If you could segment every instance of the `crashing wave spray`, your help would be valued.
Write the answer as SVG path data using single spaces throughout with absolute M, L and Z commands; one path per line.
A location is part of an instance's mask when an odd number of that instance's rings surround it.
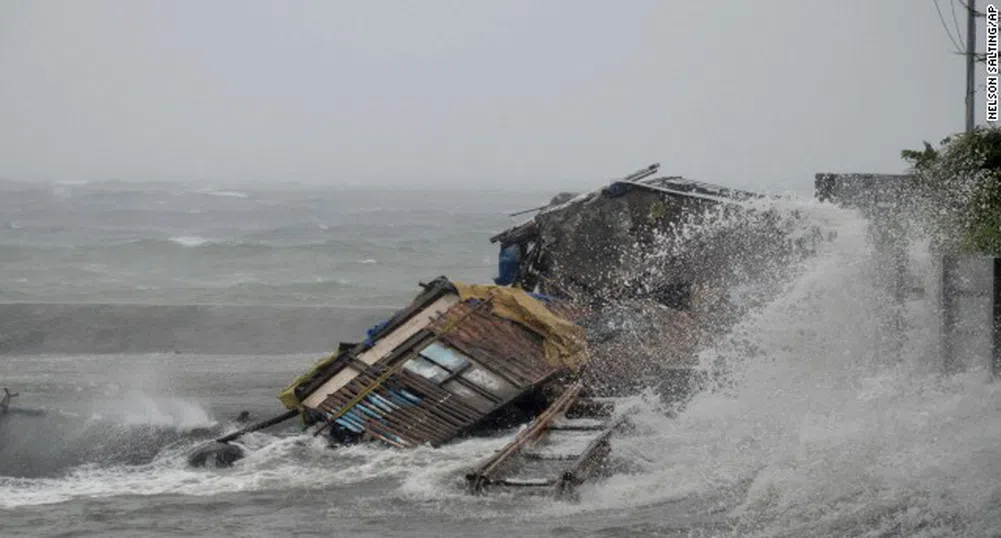
M 1001 415 L 1001 391 L 980 367 L 952 376 L 942 376 L 937 344 L 936 266 L 925 248 L 915 241 L 907 253 L 911 278 L 927 291 L 903 304 L 899 346 L 890 354 L 881 343 L 895 321 L 887 304 L 891 297 L 882 278 L 887 269 L 873 245 L 868 223 L 854 213 L 830 206 L 784 201 L 785 210 L 795 208 L 833 227 L 837 234 L 789 273 L 793 277 L 761 306 L 747 310 L 726 334 L 719 334 L 699 355 L 700 367 L 715 374 L 716 383 L 694 396 L 676 418 L 666 418 L 663 406 L 654 404 L 636 418 L 640 433 L 615 445 L 617 455 L 638 465 L 638 472 L 613 477 L 605 487 L 592 489 L 583 506 L 588 510 L 661 505 L 661 510 L 645 511 L 654 527 L 680 506 L 701 515 L 695 519 L 715 529 L 744 534 L 805 536 L 882 535 L 988 535 L 1001 526 Z
M 809 215 L 796 203 L 757 198 L 744 201 L 732 200 L 687 210 L 634 244 L 623 244 L 616 247 L 617 263 L 607 265 L 606 280 L 615 283 L 600 289 L 598 314 L 585 322 L 596 360 L 590 365 L 589 385 L 607 393 L 621 394 L 652 386 L 681 400 L 695 380 L 690 375 L 700 350 L 712 345 L 752 310 L 768 303 L 800 269 L 803 261 L 817 251 L 821 243 L 836 235 L 832 227 L 820 214 Z

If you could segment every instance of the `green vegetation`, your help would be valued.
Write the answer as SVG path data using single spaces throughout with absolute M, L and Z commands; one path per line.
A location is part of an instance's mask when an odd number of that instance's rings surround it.
M 942 140 L 938 149 L 926 142 L 923 150 L 904 150 L 901 157 L 910 164 L 916 181 L 922 208 L 927 212 L 923 221 L 930 225 L 933 236 L 941 247 L 1001 256 L 1001 129 L 980 127 L 969 133 L 959 134 Z

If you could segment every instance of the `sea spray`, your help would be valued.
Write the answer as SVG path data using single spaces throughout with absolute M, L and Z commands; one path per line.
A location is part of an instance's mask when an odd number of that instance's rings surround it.
M 1001 389 L 989 380 L 982 366 L 948 378 L 939 372 L 937 296 L 932 290 L 906 301 L 899 353 L 887 354 L 880 342 L 892 328 L 886 303 L 891 300 L 880 274 L 886 270 L 870 241 L 869 224 L 853 212 L 805 204 L 801 209 L 827 221 L 838 233 L 798 267 L 776 295 L 750 311 L 725 334 L 721 334 L 700 354 L 700 364 L 716 381 L 691 399 L 680 414 L 666 413 L 656 400 L 634 418 L 639 433 L 615 442 L 616 457 L 638 463 L 640 471 L 612 477 L 606 484 L 591 486 L 580 509 L 634 508 L 648 505 L 669 507 L 696 498 L 705 502 L 685 505 L 706 515 L 722 512 L 726 528 L 738 534 L 835 536 L 852 535 L 984 535 L 1001 524 L 1001 414 Z M 920 242 L 913 242 L 908 253 L 912 280 L 934 287 L 934 264 Z

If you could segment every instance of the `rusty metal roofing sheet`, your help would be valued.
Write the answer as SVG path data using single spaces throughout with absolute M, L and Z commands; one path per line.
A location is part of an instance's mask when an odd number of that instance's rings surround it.
M 454 347 L 488 369 L 493 371 L 518 387 L 526 388 L 541 382 L 557 370 L 545 361 L 542 336 L 514 322 L 497 317 L 480 309 L 475 303 L 465 302 L 451 308 L 448 316 L 460 316 L 461 320 L 440 337 L 443 342 Z M 429 328 L 433 331 L 441 331 L 449 322 L 444 318 L 433 323 Z
M 437 336 L 432 340 L 451 347 L 473 361 L 441 381 L 444 386 L 457 383 L 487 399 L 472 402 L 405 368 L 429 342 L 425 340 L 396 355 L 397 359 L 368 366 L 357 360 L 349 366 L 362 372 L 326 399 L 317 407 L 331 422 L 344 429 L 381 440 L 394 446 L 411 447 L 427 443 L 437 445 L 449 440 L 527 391 L 546 381 L 561 370 L 548 364 L 545 360 L 542 337 L 517 323 L 491 315 L 489 302 L 468 301 L 453 306 L 442 316 L 431 322 L 427 328 Z M 469 376 L 480 367 L 491 373 L 481 373 L 478 380 Z M 492 384 L 483 385 L 490 375 L 496 376 Z

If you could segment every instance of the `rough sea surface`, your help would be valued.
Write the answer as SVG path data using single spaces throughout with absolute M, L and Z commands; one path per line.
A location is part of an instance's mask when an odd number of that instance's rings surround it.
M 335 450 L 293 424 L 241 439 L 249 455 L 230 469 L 190 469 L 184 455 L 246 408 L 256 419 L 280 412 L 276 392 L 341 340 L 354 340 L 414 294 L 417 282 L 445 274 L 455 279 L 487 283 L 495 270 L 496 252 L 487 237 L 512 223 L 505 213 L 542 204 L 554 193 L 379 191 L 295 188 L 241 189 L 119 183 L 26 185 L 0 182 L 0 384 L 21 392 L 17 406 L 48 411 L 45 416 L 9 415 L 0 421 L 0 536 L 745 536 L 997 536 L 1001 530 L 1001 388 L 988 377 L 983 360 L 950 377 L 940 374 L 935 260 L 916 243 L 910 254 L 913 280 L 929 292 L 910 297 L 901 352 L 888 356 L 880 344 L 888 310 L 878 265 L 867 242 L 866 223 L 853 213 L 794 199 L 776 202 L 784 210 L 806 212 L 834 233 L 815 256 L 793 270 L 787 284 L 727 334 L 716 335 L 700 361 L 725 382 L 696 396 L 676 415 L 650 390 L 624 402 L 637 429 L 615 440 L 609 478 L 585 486 L 577 503 L 511 494 L 470 498 L 463 491 L 464 472 L 503 445 L 513 432 L 407 452 L 367 445 Z

